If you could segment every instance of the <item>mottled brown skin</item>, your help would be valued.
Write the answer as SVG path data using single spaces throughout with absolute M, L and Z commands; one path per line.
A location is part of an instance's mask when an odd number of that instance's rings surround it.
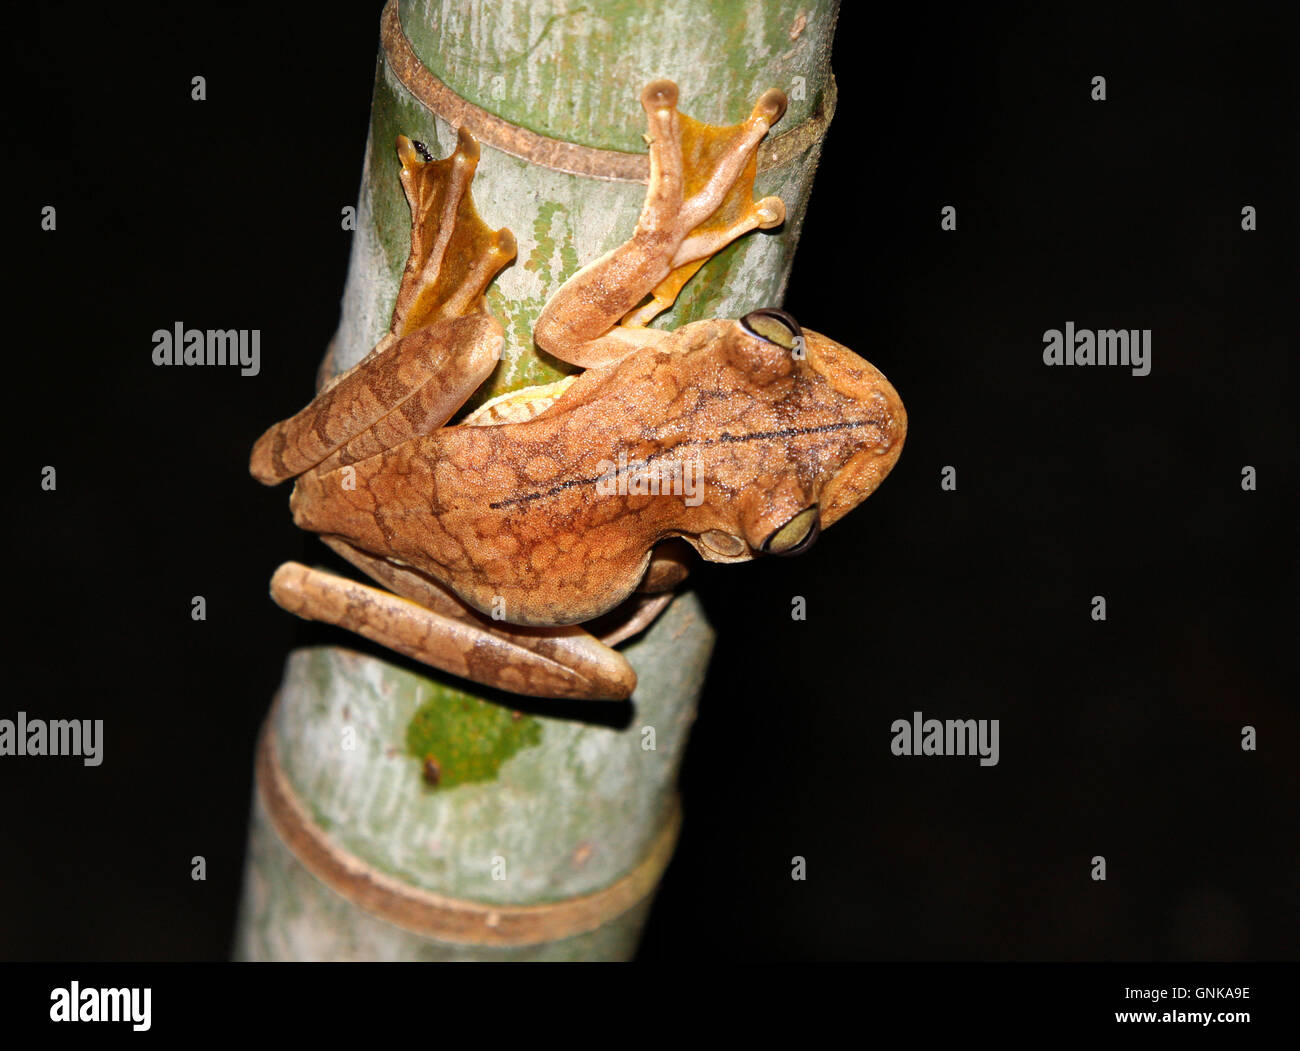
M 575 273 L 544 308 L 533 331 L 539 347 L 586 370 L 563 391 L 519 397 L 452 427 L 447 422 L 492 370 L 502 347 L 502 328 L 487 312 L 481 292 L 515 251 L 508 231 L 493 232 L 478 219 L 469 192 L 478 149 L 465 131 L 452 158 L 422 162 L 418 144 L 398 140 L 413 221 L 412 249 L 389 334 L 359 366 L 330 383 L 304 411 L 267 432 L 254 449 L 250 470 L 267 485 L 298 475 L 291 502 L 296 524 L 313 531 L 392 593 L 290 563 L 277 572 L 272 595 L 292 612 L 346 627 L 443 669 L 516 692 L 575 697 L 627 697 L 636 679 L 620 654 L 573 626 L 602 616 L 635 592 L 671 588 L 685 575 L 676 536 L 711 561 L 736 561 L 799 549 L 873 491 L 900 456 L 907 415 L 895 391 L 875 368 L 842 346 L 781 316 L 695 322 L 672 332 L 644 328 L 707 258 L 740 235 L 784 221 L 780 199 L 752 200 L 756 145 L 784 110 L 784 95 L 769 91 L 742 125 L 713 129 L 676 112 L 676 86 L 660 80 L 644 90 L 652 168 L 643 212 L 629 241 Z M 691 464 L 699 489 L 649 495 L 613 491 L 621 456 L 628 469 Z M 648 622 L 664 604 L 657 599 L 638 602 L 618 638 Z
M 472 606 L 488 614 L 500 596 L 513 623 L 537 625 L 579 624 L 605 613 L 628 597 L 644 576 L 652 547 L 670 536 L 682 536 L 710 561 L 751 559 L 767 537 L 802 509 L 825 500 L 842 468 L 858 457 L 863 475 L 850 486 L 856 502 L 872 490 L 896 460 L 902 439 L 902 407 L 875 368 L 822 337 L 810 333 L 805 361 L 745 333 L 735 321 L 703 321 L 686 326 L 655 346 L 635 352 L 615 365 L 586 372 L 549 410 L 529 422 L 489 427 L 447 427 L 356 463 L 356 489 L 344 491 L 338 469 L 302 476 L 291 501 L 296 523 L 304 529 L 337 536 L 420 570 L 445 584 Z M 597 482 L 622 451 L 629 463 L 698 460 L 704 501 L 687 507 L 684 496 L 598 494 Z M 715 530 L 741 539 L 745 550 L 729 557 L 699 538 Z M 821 511 L 823 528 L 849 508 L 834 498 Z

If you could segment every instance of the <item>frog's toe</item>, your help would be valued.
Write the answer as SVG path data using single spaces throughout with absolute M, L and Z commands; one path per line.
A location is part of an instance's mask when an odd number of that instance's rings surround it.
M 492 235 L 491 250 L 495 255 L 508 260 L 514 258 L 517 253 L 517 242 L 512 232 L 507 228 L 501 228 Z
M 755 104 L 753 116 L 762 118 L 769 126 L 778 122 L 786 111 L 788 103 L 786 94 L 779 89 L 773 88 L 764 93 Z
M 786 211 L 783 200 L 776 196 L 768 196 L 757 202 L 754 207 L 756 216 L 758 220 L 758 229 L 769 229 L 779 226 L 785 221 Z
M 642 93 L 642 104 L 647 111 L 676 108 L 678 100 L 678 87 L 673 81 L 666 79 L 658 79 L 647 84 Z
M 480 147 L 476 138 L 470 133 L 468 129 L 462 126 L 457 132 L 457 146 L 454 152 L 455 157 L 459 163 L 470 165 L 472 169 L 477 166 L 480 156 Z
M 396 147 L 399 159 L 404 169 L 413 169 L 431 160 L 431 156 L 424 144 L 411 139 L 404 135 L 398 135 L 396 141 Z

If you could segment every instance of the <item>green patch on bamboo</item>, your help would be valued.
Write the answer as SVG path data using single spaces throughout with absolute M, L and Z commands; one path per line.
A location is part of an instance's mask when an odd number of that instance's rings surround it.
M 463 784 L 495 780 L 502 764 L 523 749 L 538 745 L 541 740 L 541 723 L 535 718 L 430 682 L 431 696 L 418 707 L 407 726 L 406 739 L 407 753 L 420 760 L 422 777 L 428 788 L 441 790 Z
M 490 376 L 467 401 L 459 416 L 468 415 L 488 400 L 501 394 L 536 385 L 552 383 L 578 369 L 536 351 L 532 334 L 533 324 L 545 305 L 546 296 L 508 298 L 494 282 L 487 292 L 488 310 L 502 323 L 506 333 L 506 344 L 500 361 Z M 568 209 L 558 202 L 541 202 L 533 226 L 535 245 L 525 261 L 514 263 L 538 275 L 544 288 L 556 287 L 580 268 Z
M 579 263 L 573 241 L 573 228 L 568 208 L 557 202 L 541 202 L 534 224 L 535 246 L 524 264 L 525 269 L 536 272 L 546 286 L 558 285 L 578 270 Z M 558 252 L 558 273 L 552 265 Z

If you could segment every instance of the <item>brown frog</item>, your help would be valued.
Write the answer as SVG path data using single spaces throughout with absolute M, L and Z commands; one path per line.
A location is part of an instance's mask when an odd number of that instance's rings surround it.
M 579 375 L 495 398 L 453 426 L 448 423 L 490 374 L 505 342 L 502 327 L 487 311 L 484 289 L 516 253 L 513 235 L 482 223 L 469 193 L 479 146 L 463 128 L 452 156 L 435 162 L 420 144 L 399 136 L 401 179 L 412 213 L 411 248 L 388 334 L 357 366 L 328 383 L 305 410 L 266 431 L 253 450 L 250 472 L 266 485 L 297 477 L 290 504 L 296 522 L 390 590 L 382 590 L 295 563 L 284 564 L 271 580 L 274 600 L 297 615 L 343 626 L 434 667 L 516 693 L 576 698 L 625 698 L 634 690 L 636 674 L 612 645 L 644 627 L 660 612 L 685 574 L 683 543 L 716 563 L 798 553 L 877 488 L 902 451 L 907 417 L 895 389 L 873 365 L 776 309 L 760 309 L 738 320 L 702 320 L 668 331 L 646 327 L 709 257 L 750 230 L 781 225 L 786 209 L 776 196 L 752 201 L 756 146 L 785 110 L 785 95 L 769 90 L 742 125 L 716 129 L 678 113 L 676 85 L 656 80 L 641 95 L 649 126 L 650 178 L 641 218 L 628 241 L 578 271 L 551 298 L 535 322 L 534 339 L 543 351 L 583 369 Z M 618 608 L 627 615 L 600 639 L 577 626 Z

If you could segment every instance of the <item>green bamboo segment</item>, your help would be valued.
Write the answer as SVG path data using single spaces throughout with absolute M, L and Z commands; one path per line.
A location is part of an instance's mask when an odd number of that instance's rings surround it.
M 546 716 L 546 701 L 478 698 L 468 684 L 334 647 L 300 650 L 290 656 L 259 766 L 236 956 L 250 960 L 624 959 L 632 955 L 676 827 L 678 772 L 714 638 L 693 594 L 680 595 L 650 629 L 621 648 L 640 677 L 631 705 L 594 702 L 595 721 Z M 683 112 L 714 123 L 736 123 L 771 86 L 790 94 L 790 109 L 774 132 L 805 134 L 778 164 L 761 165 L 754 196 L 781 195 L 788 221 L 778 232 L 749 234 L 707 263 L 657 325 L 670 328 L 705 316 L 734 316 L 781 301 L 833 98 L 828 58 L 837 0 L 735 2 L 589 0 L 578 9 L 524 0 L 390 2 L 376 77 L 351 262 L 330 364 L 338 371 L 361 359 L 386 331 L 409 246 L 410 215 L 398 181 L 395 137 L 404 133 L 443 158 L 455 147 L 456 126 L 425 104 L 421 64 L 466 111 L 482 110 L 528 136 L 645 156 L 640 89 L 657 76 L 677 80 Z M 472 193 L 486 223 L 515 233 L 519 255 L 488 290 L 489 307 L 508 333 L 501 364 L 470 406 L 502 392 L 557 378 L 570 368 L 541 357 L 532 344 L 531 325 L 550 295 L 580 266 L 627 239 L 646 190 L 640 182 L 575 174 L 521 157 L 480 137 L 482 150 Z M 419 60 L 400 61 L 395 41 Z
M 733 124 L 748 116 L 754 98 L 777 86 L 791 97 L 781 131 L 810 117 L 827 82 L 836 4 L 803 0 L 655 0 L 605 0 L 577 5 L 561 0 L 507 4 L 496 0 L 431 0 L 400 4 L 403 29 L 422 62 L 462 98 L 540 134 L 602 149 L 643 152 L 644 118 L 637 101 L 645 83 L 665 76 L 678 83 L 683 109 L 696 119 L 719 125 Z
M 508 906 L 562 902 L 606 889 L 637 867 L 676 808 L 676 775 L 714 638 L 693 595 L 678 599 L 654 625 L 623 651 L 641 676 L 631 721 L 617 728 L 515 713 L 359 654 L 324 647 L 293 653 L 270 723 L 277 737 L 279 763 L 315 825 L 329 835 L 337 851 L 408 886 L 469 903 Z M 252 960 L 317 959 L 558 959 L 619 958 L 633 950 L 650 897 L 614 914 L 599 928 L 553 941 L 509 946 L 458 943 L 421 935 L 355 907 L 302 866 L 256 802 L 237 955 Z M 438 760 L 452 766 L 456 750 L 478 753 L 481 766 L 495 767 L 493 776 L 452 787 L 430 785 L 422 775 L 423 758 L 401 747 L 411 728 L 432 705 L 446 712 Z M 485 732 L 503 715 L 521 729 L 517 751 Z M 654 730 L 654 749 L 644 747 Z

